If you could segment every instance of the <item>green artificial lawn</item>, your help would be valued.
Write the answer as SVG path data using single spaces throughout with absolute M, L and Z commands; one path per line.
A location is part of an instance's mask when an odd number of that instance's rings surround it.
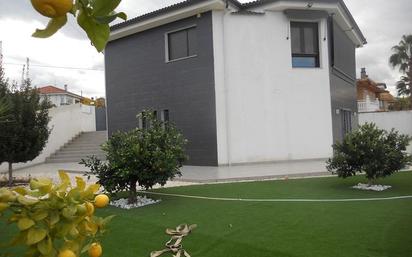
M 164 243 L 170 238 L 163 232 L 167 228 L 172 228 L 181 223 L 197 224 L 198 228 L 184 240 L 184 248 L 194 257 L 326 257 L 405 257 L 412 256 L 412 199 L 359 202 L 237 202 L 182 198 L 169 196 L 149 196 L 161 200 L 161 203 L 132 210 L 126 210 L 110 207 L 98 211 L 98 216 L 117 215 L 110 225 L 110 230 L 103 240 L 104 257 L 128 257 L 149 256 L 150 251 L 163 249 Z M 351 186 L 366 180 L 362 177 L 355 177 L 343 180 L 333 177 L 290 180 L 203 185 L 154 190 L 158 192 L 216 197 L 251 198 L 287 198 L 332 199 L 382 197 L 412 195 L 412 172 L 402 172 L 377 183 L 394 186 L 385 192 L 368 192 L 352 189 Z M 0 239 L 9 238 L 14 229 L 0 224 Z

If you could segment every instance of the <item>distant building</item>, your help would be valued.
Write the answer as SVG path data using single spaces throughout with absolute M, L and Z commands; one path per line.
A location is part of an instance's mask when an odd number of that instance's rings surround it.
M 46 86 L 38 88 L 41 98 L 44 99 L 47 97 L 50 102 L 56 107 L 64 105 L 69 105 L 79 103 L 81 102 L 82 97 L 76 94 L 72 93 L 67 90 L 67 84 L 66 86 L 65 84 L 64 89 L 58 88 L 54 86 Z
M 391 104 L 395 102 L 395 98 L 389 92 L 385 83 L 377 83 L 369 78 L 366 73 L 366 69 L 362 67 L 361 74 L 361 78 L 357 80 L 357 88 L 358 110 L 360 112 L 369 112 L 388 111 Z

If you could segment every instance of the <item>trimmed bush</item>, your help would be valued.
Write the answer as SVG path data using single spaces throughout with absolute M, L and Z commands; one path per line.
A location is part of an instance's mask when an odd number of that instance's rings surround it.
M 356 175 L 357 173 L 364 172 L 370 185 L 378 178 L 389 176 L 411 164 L 412 159 L 410 155 L 406 153 L 406 148 L 409 144 L 411 137 L 400 134 L 393 129 L 389 132 L 378 128 L 374 123 L 366 123 L 358 128 L 357 130 L 346 135 L 342 142 L 338 142 L 333 145 L 334 153 L 333 157 L 327 161 L 327 169 L 332 172 L 337 173 L 339 177 L 345 178 Z

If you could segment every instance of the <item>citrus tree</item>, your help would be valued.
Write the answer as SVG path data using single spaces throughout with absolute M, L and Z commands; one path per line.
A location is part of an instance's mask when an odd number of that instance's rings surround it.
M 126 132 L 118 132 L 113 134 L 103 146 L 103 151 L 105 151 L 107 162 L 103 162 L 95 157 L 91 157 L 88 159 L 84 159 L 80 162 L 92 171 L 85 173 L 88 175 L 95 175 L 100 183 L 107 192 L 114 193 L 122 191 L 129 191 L 129 203 L 136 203 L 136 184 L 146 189 L 152 188 L 156 184 L 164 185 L 170 179 L 181 174 L 180 169 L 187 158 L 184 147 L 187 141 L 179 131 L 171 123 L 158 120 L 154 115 L 152 111 L 144 111 L 139 116 L 142 120 L 143 126 Z
M 342 142 L 338 142 L 333 145 L 334 154 L 332 158 L 327 161 L 327 169 L 332 172 L 337 173 L 339 177 L 345 178 L 356 175 L 358 173 L 364 172 L 368 181 L 369 185 L 373 184 L 375 179 L 389 176 L 411 164 L 412 157 L 405 151 L 412 138 L 406 135 L 403 135 L 394 130 L 388 131 L 380 129 L 373 123 L 366 123 L 358 128 L 357 130 L 347 134 L 344 138 Z
M 48 38 L 54 34 L 67 23 L 68 15 L 74 16 L 77 20 L 78 25 L 84 30 L 98 52 L 103 51 L 109 38 L 110 32 L 109 24 L 117 18 L 120 18 L 126 21 L 127 17 L 126 14 L 122 12 L 117 13 L 115 10 L 122 0 L 31 0 L 34 9 L 42 15 L 51 18 L 45 29 L 37 29 L 32 36 L 40 38 Z
M 108 204 L 109 198 L 105 195 L 96 195 L 100 187 L 97 183 L 87 186 L 82 178 L 76 176 L 76 184 L 72 185 L 70 178 L 65 172 L 59 171 L 60 183 L 54 184 L 50 178 L 41 178 L 31 180 L 29 188 L 23 187 L 17 187 L 12 189 L 0 188 L 0 219 L 6 220 L 11 224 L 15 224 L 19 232 L 7 247 L 22 245 L 26 246 L 25 256 L 58 257 L 78 257 L 83 252 L 88 252 L 90 257 L 98 257 L 102 255 L 102 248 L 99 241 L 106 229 L 106 225 L 114 216 L 103 218 L 94 216 L 94 208 L 103 208 Z

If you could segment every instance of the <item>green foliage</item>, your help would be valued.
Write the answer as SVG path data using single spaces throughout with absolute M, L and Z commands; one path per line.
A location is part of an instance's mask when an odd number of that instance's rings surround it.
M 168 179 L 172 178 L 180 174 L 180 169 L 186 159 L 184 148 L 186 141 L 173 125 L 168 123 L 157 120 L 150 111 L 144 111 L 140 118 L 147 124 L 146 128 L 137 128 L 127 132 L 118 132 L 112 135 L 108 141 L 103 147 L 107 157 L 107 162 L 104 163 L 93 157 L 81 162 L 91 169 L 90 175 L 92 174 L 97 176 L 100 182 L 108 192 L 113 193 L 124 190 L 129 190 L 130 194 L 129 202 L 135 202 L 136 183 L 147 189 L 151 188 L 156 184 L 164 185 Z
M 49 121 L 48 110 L 50 106 L 49 102 L 45 101 L 41 101 L 37 90 L 31 87 L 29 80 L 26 80 L 24 85 L 19 89 L 10 87 L 6 81 L 0 82 L 0 98 L 3 98 L 8 104 L 8 109 L 7 122 L 0 122 L 0 137 L 1 141 L 0 148 L 0 163 L 7 162 L 10 164 L 14 163 L 31 161 L 40 154 L 46 143 L 50 132 L 48 125 Z M 10 184 L 12 179 L 12 169 L 9 169 L 9 176 Z
M 403 96 L 411 96 L 412 66 L 412 34 L 410 35 L 403 35 L 401 40 L 398 45 L 392 47 L 393 54 L 390 57 L 389 61 L 390 65 L 394 68 L 399 68 L 399 71 L 404 74 L 401 78 L 397 83 L 396 87 L 399 95 Z M 410 99 L 412 106 L 412 96 Z
M 93 212 L 87 211 L 88 207 L 94 199 L 96 193 L 99 189 L 101 185 L 95 184 L 87 186 L 84 180 L 80 177 L 76 177 L 76 186 L 72 185 L 69 176 L 62 171 L 59 173 L 61 182 L 58 184 L 53 184 L 49 178 L 34 179 L 30 181 L 30 188 L 20 187 L 12 189 L 0 188 L 0 218 L 7 219 L 10 224 L 15 224 L 19 230 L 19 232 L 6 248 L 21 245 L 26 246 L 25 256 L 36 256 L 53 257 L 57 256 L 59 252 L 68 249 L 74 252 L 76 256 L 80 256 L 80 252 L 86 252 L 92 243 L 98 241 L 106 230 L 106 225 L 114 216 L 103 218 L 93 216 Z
M 400 97 L 395 99 L 395 102 L 391 103 L 389 106 L 389 110 L 394 111 L 398 111 L 407 110 L 411 109 L 411 102 L 409 98 L 410 97 Z
M 338 176 L 344 178 L 356 175 L 359 172 L 365 172 L 367 178 L 370 182 L 375 179 L 388 176 L 406 167 L 412 160 L 410 155 L 405 152 L 407 146 L 408 146 L 411 139 L 409 136 L 400 134 L 396 131 L 392 129 L 390 132 L 377 128 L 375 124 L 371 123 L 367 123 L 357 128 L 359 129 L 346 135 L 342 142 L 338 142 L 333 145 L 334 152 L 334 156 L 327 161 L 327 169 L 332 172 L 336 172 Z
M 97 51 L 102 52 L 104 49 L 109 38 L 110 31 L 109 24 L 117 18 L 120 18 L 126 21 L 127 16 L 124 12 L 117 13 L 115 10 L 122 0 L 75 0 L 74 2 L 73 9 L 69 12 L 75 17 L 77 17 L 77 23 L 86 33 L 92 44 L 93 44 Z M 67 23 L 67 13 L 63 16 L 52 18 L 45 29 L 41 30 L 37 29 L 33 36 L 33 37 L 46 38 L 51 36 L 54 34 Z

